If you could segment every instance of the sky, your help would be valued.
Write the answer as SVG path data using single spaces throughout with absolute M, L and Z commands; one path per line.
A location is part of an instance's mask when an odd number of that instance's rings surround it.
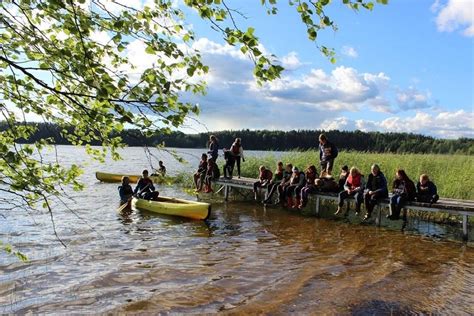
M 276 55 L 285 69 L 280 79 L 258 86 L 252 74 L 253 65 L 251 60 L 239 52 L 238 47 L 227 46 L 219 33 L 211 29 L 208 23 L 200 19 L 195 12 L 178 3 L 187 15 L 188 26 L 197 34 L 193 45 L 201 54 L 210 71 L 204 78 L 208 83 L 207 95 L 201 96 L 185 97 L 201 106 L 200 124 L 192 121 L 182 130 L 188 133 L 234 129 L 270 129 L 287 130 L 296 129 L 353 130 L 391 132 L 414 132 L 441 138 L 474 137 L 473 90 L 474 0 L 391 0 L 388 5 L 376 5 L 371 12 L 364 10 L 356 12 L 347 8 L 341 1 L 333 1 L 326 13 L 337 23 L 338 31 L 327 29 L 318 34 L 318 44 L 335 48 L 337 61 L 334 65 L 318 51 L 315 43 L 307 39 L 305 28 L 293 7 L 288 6 L 287 1 L 278 1 L 279 14 L 269 17 L 259 0 L 228 0 L 226 4 L 242 13 L 245 17 L 236 16 L 238 26 L 243 29 L 252 26 L 266 53 Z

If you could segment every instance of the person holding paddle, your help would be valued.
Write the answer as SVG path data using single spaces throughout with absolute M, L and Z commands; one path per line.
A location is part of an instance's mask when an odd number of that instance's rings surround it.
M 157 200 L 159 193 L 160 192 L 156 191 L 152 181 L 148 176 L 148 170 L 144 169 L 142 173 L 142 177 L 140 178 L 134 191 L 134 196 L 136 196 L 139 198 L 149 200 Z
M 122 179 L 122 184 L 118 188 L 120 199 L 120 204 L 122 205 L 126 203 L 132 198 L 133 194 L 133 190 L 130 184 L 130 180 L 129 177 L 125 176 L 123 176 Z

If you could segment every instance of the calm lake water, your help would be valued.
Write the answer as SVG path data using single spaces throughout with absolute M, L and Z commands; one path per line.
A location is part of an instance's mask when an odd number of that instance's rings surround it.
M 412 222 L 409 232 L 402 233 L 396 226 L 379 228 L 328 217 L 318 218 L 278 208 L 265 208 L 252 202 L 234 201 L 224 203 L 221 196 L 212 200 L 212 215 L 208 223 L 161 216 L 139 211 L 126 214 L 117 213 L 117 184 L 98 183 L 94 174 L 96 170 L 137 174 L 149 165 L 142 148 L 129 148 L 124 151 L 124 160 L 101 165 L 90 160 L 81 149 L 62 145 L 59 149 L 59 158 L 67 164 L 79 163 L 87 169 L 82 178 L 87 187 L 80 193 L 71 193 L 72 201 L 54 206 L 54 216 L 59 236 L 68 246 L 63 248 L 54 236 L 49 214 L 22 210 L 2 211 L 5 218 L 0 216 L 0 240 L 13 246 L 27 255 L 31 261 L 24 263 L 0 251 L 0 314 L 11 313 L 141 313 L 169 312 L 197 314 L 223 312 L 242 314 L 375 314 L 403 314 L 424 313 L 474 315 L 474 250 L 471 244 L 463 243 L 445 227 L 419 221 Z M 159 186 L 162 195 L 193 199 L 179 188 Z M 193 170 L 203 150 L 181 150 L 183 157 L 191 162 Z M 167 160 L 169 155 L 162 153 L 159 157 L 165 160 L 170 173 L 187 168 Z M 247 152 L 248 155 L 261 155 L 261 152 Z

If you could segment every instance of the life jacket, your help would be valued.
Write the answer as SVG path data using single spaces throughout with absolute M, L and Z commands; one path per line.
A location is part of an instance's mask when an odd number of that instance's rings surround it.
M 362 175 L 358 174 L 354 177 L 350 174 L 347 180 L 347 183 L 350 184 L 350 188 L 353 189 L 354 189 L 361 186 L 362 181 L 361 180 L 361 176 Z
M 238 155 L 240 155 L 240 151 L 241 145 L 234 142 L 231 147 L 231 150 L 233 154 L 237 156 Z

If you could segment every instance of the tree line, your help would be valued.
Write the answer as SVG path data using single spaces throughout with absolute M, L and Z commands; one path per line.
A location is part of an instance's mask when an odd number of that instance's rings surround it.
M 317 139 L 318 135 L 324 132 L 333 143 L 341 150 L 366 151 L 370 152 L 411 153 L 462 154 L 474 155 L 474 139 L 470 138 L 448 139 L 439 139 L 425 135 L 406 133 L 391 133 L 330 130 L 332 131 L 309 130 L 274 131 L 266 130 L 252 130 L 222 131 L 194 134 L 186 134 L 178 131 L 174 131 L 168 134 L 157 134 L 150 136 L 144 136 L 138 129 L 127 129 L 112 136 L 120 136 L 123 142 L 129 146 L 156 146 L 161 144 L 168 147 L 187 148 L 202 148 L 207 147 L 209 135 L 214 134 L 219 140 L 220 148 L 229 148 L 236 137 L 241 137 L 244 149 L 253 150 L 277 150 L 281 151 L 292 150 L 306 150 L 318 147 Z M 71 144 L 65 135 L 73 133 L 72 129 L 62 129 L 57 125 L 45 123 L 35 123 L 36 131 L 27 139 L 18 139 L 17 143 L 31 143 L 38 140 L 48 138 L 55 144 Z M 0 122 L 0 130 L 5 130 L 9 126 L 4 122 Z M 91 145 L 101 145 L 97 140 Z

